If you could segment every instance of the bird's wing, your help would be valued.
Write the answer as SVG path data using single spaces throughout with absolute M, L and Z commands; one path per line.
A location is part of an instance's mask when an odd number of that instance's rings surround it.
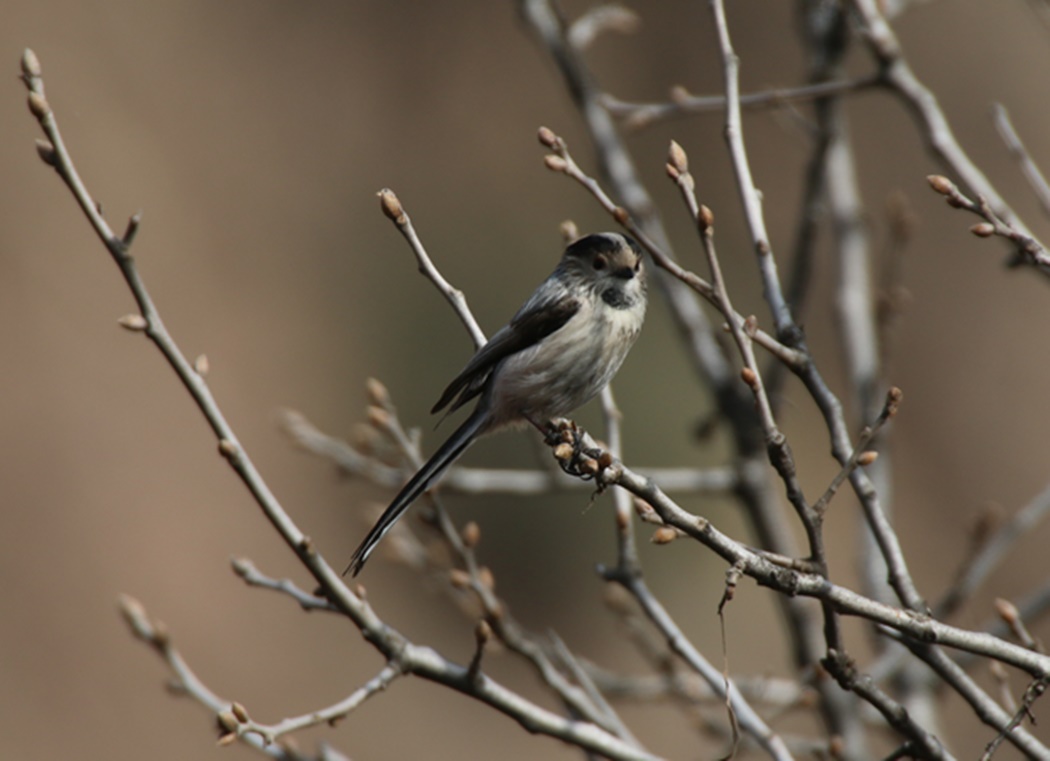
M 464 369 L 449 385 L 431 411 L 435 413 L 450 405 L 448 412 L 453 412 L 471 399 L 479 395 L 490 373 L 500 361 L 534 345 L 561 328 L 580 310 L 581 302 L 577 298 L 563 295 L 559 298 L 534 302 L 530 300 L 514 317 L 508 325 L 501 329 L 477 352 Z

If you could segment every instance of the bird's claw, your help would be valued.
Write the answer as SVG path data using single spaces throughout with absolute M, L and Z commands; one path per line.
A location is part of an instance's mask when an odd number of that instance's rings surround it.
M 605 453 L 599 448 L 585 446 L 586 432 L 573 421 L 559 418 L 550 422 L 546 435 L 546 443 L 553 447 L 555 458 L 564 472 L 571 476 L 587 480 L 595 478 L 601 468 L 600 464 L 605 458 Z

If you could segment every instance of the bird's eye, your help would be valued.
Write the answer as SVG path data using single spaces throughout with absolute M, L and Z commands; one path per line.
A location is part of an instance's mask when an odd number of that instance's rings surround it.
M 599 271 L 603 270 L 607 267 L 608 263 L 606 257 L 602 255 L 597 255 L 593 260 L 592 265 L 594 270 Z

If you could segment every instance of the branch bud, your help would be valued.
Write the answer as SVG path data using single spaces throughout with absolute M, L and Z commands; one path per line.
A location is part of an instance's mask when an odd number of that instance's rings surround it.
M 481 533 L 479 525 L 473 521 L 469 521 L 464 527 L 462 531 L 462 541 L 467 548 L 475 548 L 480 540 Z
M 674 528 L 667 526 L 663 526 L 655 530 L 651 538 L 652 543 L 661 545 L 670 543 L 677 538 L 677 532 Z
M 148 321 L 140 314 L 133 313 L 122 316 L 118 320 L 118 324 L 122 327 L 133 332 L 140 332 L 145 331 L 148 327 Z
M 561 172 L 565 172 L 568 167 L 567 161 L 563 158 L 552 154 L 549 154 L 544 157 L 544 163 L 546 167 L 552 171 Z
M 538 131 L 538 139 L 541 144 L 548 148 L 555 149 L 558 142 L 558 136 L 549 128 L 545 126 L 541 126 Z
M 992 237 L 995 233 L 995 227 L 991 224 L 986 222 L 984 223 L 980 223 L 973 225 L 970 229 L 971 233 L 978 237 L 985 238 Z
M 1002 620 L 1011 626 L 1020 619 L 1020 615 L 1016 606 L 1011 602 L 1003 598 L 997 598 L 994 602 L 994 606 L 998 614 Z
M 375 405 L 381 407 L 389 406 L 390 398 L 388 390 L 382 382 L 375 378 L 368 378 L 366 381 L 366 391 L 370 402 Z
M 239 725 L 238 719 L 231 710 L 223 710 L 217 714 L 216 718 L 218 726 L 224 737 L 232 733 L 235 733 Z
M 38 78 L 42 76 L 42 70 L 38 58 L 33 50 L 26 48 L 23 53 L 21 61 L 21 66 L 23 74 L 26 78 Z
M 714 216 L 712 210 L 702 203 L 699 208 L 698 221 L 702 232 L 706 232 L 713 228 L 714 220 Z
M 35 142 L 37 153 L 43 162 L 53 167 L 57 166 L 57 155 L 53 145 L 50 141 L 43 139 L 36 139 Z
M 387 217 L 399 225 L 405 224 L 405 215 L 401 203 L 394 192 L 387 188 L 383 188 L 376 194 L 380 199 L 382 211 Z
M 955 190 L 955 186 L 948 178 L 941 175 L 929 175 L 926 179 L 934 191 L 942 195 L 948 196 Z
M 457 589 L 465 589 L 469 587 L 471 579 L 469 573 L 461 569 L 454 568 L 449 570 L 449 580 L 452 586 Z
M 679 143 L 673 140 L 670 143 L 668 155 L 668 166 L 673 168 L 680 174 L 687 174 L 689 170 L 688 167 L 688 159 L 686 153 Z
M 869 466 L 877 460 L 878 456 L 878 452 L 869 450 L 859 454 L 857 458 L 857 464 L 862 467 Z
M 29 109 L 34 116 L 40 121 L 49 115 L 51 110 L 46 98 L 41 94 L 34 91 L 30 91 L 27 98 Z
M 194 369 L 197 374 L 202 377 L 206 376 L 210 370 L 210 364 L 206 354 L 201 354 L 194 360 Z
M 378 429 L 384 429 L 389 426 L 390 416 L 387 411 L 371 404 L 367 409 L 366 414 L 369 424 Z
M 243 705 L 236 701 L 231 704 L 232 712 L 239 722 L 247 722 L 251 720 L 248 713 Z

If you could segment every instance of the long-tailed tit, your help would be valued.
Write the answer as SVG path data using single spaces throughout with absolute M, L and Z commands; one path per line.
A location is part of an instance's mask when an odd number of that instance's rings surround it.
M 580 238 L 568 246 L 557 268 L 538 288 L 505 327 L 496 332 L 449 385 L 431 411 L 454 411 L 476 396 L 481 398 L 470 416 L 404 486 L 356 550 L 346 571 L 357 575 L 376 546 L 409 507 L 479 436 L 505 427 L 529 423 L 544 432 L 552 418 L 563 417 L 596 396 L 615 375 L 639 333 L 645 316 L 647 297 L 641 250 L 631 238 L 617 233 L 599 233 Z

